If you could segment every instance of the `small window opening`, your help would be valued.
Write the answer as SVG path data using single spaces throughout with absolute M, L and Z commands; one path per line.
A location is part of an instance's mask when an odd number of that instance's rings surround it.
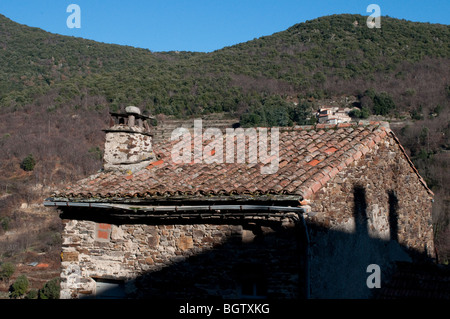
M 249 299 L 262 299 L 267 298 L 267 282 L 265 274 L 263 265 L 256 263 L 247 263 L 237 266 L 236 271 L 238 282 L 239 292 L 240 298 Z
M 240 297 L 246 299 L 262 299 L 267 298 L 267 287 L 265 283 L 265 280 L 261 278 L 252 278 L 254 279 L 243 280 L 241 281 L 240 290 Z
M 96 284 L 95 299 L 124 299 L 126 296 L 125 289 L 125 285 L 123 280 L 106 279 L 100 278 L 94 278 Z

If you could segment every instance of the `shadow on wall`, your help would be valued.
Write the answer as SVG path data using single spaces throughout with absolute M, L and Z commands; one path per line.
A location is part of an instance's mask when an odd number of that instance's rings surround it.
M 283 299 L 291 299 L 304 298 L 306 292 L 304 255 L 305 246 L 299 235 L 301 225 L 287 227 L 278 221 L 262 221 L 256 222 L 252 220 L 239 223 L 235 220 L 211 220 L 207 221 L 196 219 L 194 223 L 219 224 L 229 225 L 234 223 L 243 225 L 243 230 L 228 237 L 211 249 L 196 254 L 195 248 L 186 249 L 182 255 L 172 257 L 171 265 L 146 273 L 132 280 L 127 281 L 98 279 L 96 296 L 87 297 L 100 299 L 119 298 L 125 297 L 135 299 L 149 298 L 156 299 L 239 299 L 243 298 L 260 299 L 264 298 Z M 189 221 L 165 221 L 164 225 L 177 225 L 181 227 Z
M 316 298 L 372 298 L 378 292 L 376 288 L 369 288 L 367 282 L 372 273 L 370 265 L 380 266 L 380 282 L 386 282 L 395 270 L 395 261 L 410 261 L 419 256 L 426 259 L 427 257 L 399 244 L 396 235 L 392 236 L 392 231 L 396 230 L 397 220 L 392 220 L 397 217 L 396 206 L 390 204 L 389 217 L 389 223 L 391 231 L 391 240 L 387 240 L 371 237 L 369 233 L 367 209 L 366 192 L 363 187 L 355 185 L 353 189 L 353 213 L 354 231 L 351 233 L 334 229 L 328 229 L 316 224 L 309 225 L 311 239 L 310 273 L 311 297 Z
M 304 292 L 304 266 L 299 256 L 303 254 L 294 229 L 282 229 L 273 227 L 274 232 L 263 234 L 258 226 L 254 225 L 253 231 L 254 237 L 243 242 L 239 236 L 227 239 L 225 243 L 213 249 L 201 254 L 191 256 L 170 266 L 155 272 L 150 272 L 141 276 L 134 281 L 132 289 L 132 298 L 166 298 L 191 299 L 198 298 L 229 299 L 248 298 L 255 299 L 272 298 L 291 299 L 299 298 Z
M 390 236 L 391 240 L 398 241 L 398 199 L 393 190 L 389 190 L 391 191 L 388 191 L 389 205 L 389 218 Z
M 390 240 L 369 237 L 368 231 L 366 194 L 364 188 L 355 185 L 353 192 L 354 196 L 354 212 L 355 232 L 351 233 L 329 229 L 315 224 L 308 224 L 309 246 L 302 235 L 305 230 L 298 226 L 286 229 L 277 224 L 264 225 L 272 230 L 263 232 L 261 221 L 246 225 L 246 229 L 251 229 L 254 236 L 251 240 L 244 241 L 238 236 L 231 236 L 220 245 L 200 254 L 176 257 L 170 266 L 145 274 L 127 282 L 97 280 L 97 295 L 93 298 L 177 298 L 181 299 L 208 298 L 224 299 L 229 298 L 267 298 L 271 299 L 324 298 L 344 298 L 403 297 L 392 292 L 395 288 L 389 281 L 399 271 L 398 262 L 428 262 L 433 261 L 424 254 L 399 244 L 397 235 L 398 227 L 397 217 L 398 201 L 394 192 L 389 191 L 389 214 Z M 368 271 L 368 266 L 374 264 L 380 267 L 380 279 L 381 288 L 369 288 L 367 283 L 373 271 Z M 423 276 L 419 278 L 408 278 L 403 280 L 424 280 Z M 418 297 L 437 296 L 437 294 L 429 293 Z M 443 293 L 448 295 L 450 287 L 446 286 Z M 225 218 L 219 223 L 230 224 Z M 403 288 L 408 286 L 405 282 L 400 284 Z M 424 286 L 416 283 L 414 287 Z M 385 287 L 389 287 L 390 292 L 386 291 Z

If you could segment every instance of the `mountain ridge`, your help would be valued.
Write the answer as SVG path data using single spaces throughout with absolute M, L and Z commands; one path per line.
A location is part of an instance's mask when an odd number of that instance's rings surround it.
M 89 95 L 101 95 L 106 100 L 101 102 L 102 107 L 122 108 L 128 104 L 135 104 L 154 113 L 181 116 L 220 112 L 236 112 L 241 113 L 250 107 L 255 94 L 265 93 L 278 95 L 329 96 L 338 92 L 320 87 L 328 85 L 328 77 L 337 77 L 340 81 L 352 78 L 376 81 L 372 73 L 381 74 L 397 68 L 401 62 L 415 63 L 425 56 L 435 59 L 449 56 L 449 46 L 444 44 L 441 38 L 450 37 L 450 28 L 446 26 L 402 21 L 390 18 L 383 18 L 383 27 L 378 30 L 366 28 L 365 17 L 358 15 L 332 15 L 297 24 L 285 30 L 208 53 L 184 52 L 152 52 L 148 50 L 53 34 L 39 29 L 18 25 L 13 22 L 5 23 L 5 18 L 0 19 L 0 59 L 1 80 L 0 93 L 0 105 L 21 105 L 34 102 L 37 98 L 55 88 L 63 101 L 55 101 L 56 107 L 63 103 L 71 103 L 73 107 L 77 103 L 69 99 L 87 87 Z M 424 29 L 415 40 L 413 48 L 406 49 L 406 43 L 420 28 Z M 240 83 L 240 75 L 249 76 L 244 80 L 253 84 L 250 95 L 247 83 Z M 244 103 L 244 107 L 227 95 L 230 90 Z M 113 83 L 113 76 L 125 83 L 123 89 Z M 23 41 L 8 40 L 8 31 Z M 384 45 L 393 39 L 392 31 L 395 33 L 397 44 Z M 412 29 L 401 34 L 402 25 Z M 142 87 L 132 94 L 126 89 Z M 434 39 L 433 45 L 426 45 L 429 38 Z M 61 87 L 64 83 L 74 91 Z M 398 53 L 399 48 L 406 52 Z M 202 92 L 195 90 L 199 86 Z

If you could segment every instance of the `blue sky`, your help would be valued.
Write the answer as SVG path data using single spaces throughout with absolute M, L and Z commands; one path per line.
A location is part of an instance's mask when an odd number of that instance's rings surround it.
M 449 24 L 450 18 L 450 0 L 392 0 L 388 1 L 374 0 L 365 1 L 357 0 L 326 0 L 322 1 L 284 0 L 248 0 L 131 0 L 127 1 L 109 0 L 0 0 L 0 13 L 15 21 L 29 26 L 41 28 L 49 32 L 86 38 L 102 42 L 120 44 L 149 49 L 153 51 L 168 51 L 172 50 L 208 52 L 285 30 L 292 25 L 326 15 L 344 13 L 355 13 L 367 16 L 371 15 L 366 10 L 368 5 L 373 3 L 380 6 L 381 14 L 412 21 Z M 66 10 L 70 4 L 77 4 L 81 10 L 81 28 L 68 28 L 66 21 L 70 14 Z

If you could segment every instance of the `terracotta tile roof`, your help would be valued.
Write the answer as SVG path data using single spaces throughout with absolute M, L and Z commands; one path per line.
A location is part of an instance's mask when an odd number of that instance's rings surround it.
M 315 126 L 305 126 L 287 129 L 280 128 L 279 137 L 279 167 L 275 174 L 262 174 L 260 169 L 263 164 L 259 162 L 255 164 L 237 163 L 187 163 L 179 164 L 172 162 L 171 149 L 178 141 L 162 143 L 154 146 L 154 151 L 159 159 L 143 169 L 132 174 L 119 172 L 102 172 L 84 179 L 69 187 L 53 194 L 53 198 L 84 201 L 94 200 L 98 201 L 119 200 L 127 198 L 150 199 L 173 197 L 193 197 L 242 195 L 254 198 L 263 195 L 294 195 L 306 200 L 345 167 L 362 156 L 389 134 L 393 134 L 389 129 L 379 123 L 372 123 L 367 125 L 346 123 L 335 125 L 319 124 Z

